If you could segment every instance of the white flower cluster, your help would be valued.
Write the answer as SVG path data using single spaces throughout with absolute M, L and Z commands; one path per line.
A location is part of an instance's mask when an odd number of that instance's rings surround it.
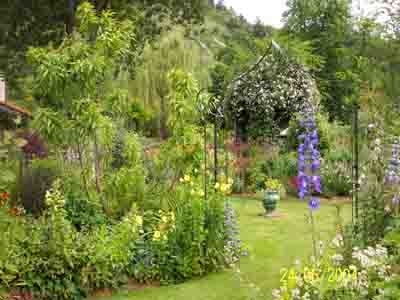
M 227 106 L 229 112 L 236 121 L 242 121 L 248 124 L 265 124 L 269 125 L 277 123 L 282 120 L 289 119 L 293 113 L 301 111 L 305 104 L 315 101 L 316 90 L 315 83 L 304 67 L 294 62 L 283 59 L 277 59 L 271 54 L 254 70 L 244 76 L 240 80 L 236 81 Z
M 50 190 L 46 191 L 45 200 L 46 205 L 50 208 L 55 211 L 57 211 L 64 208 L 65 204 L 65 199 L 63 195 L 60 190 L 60 186 L 61 184 L 59 180 L 56 180 L 53 185 L 53 186 Z
M 332 245 L 336 248 L 340 248 L 344 246 L 344 243 L 343 236 L 339 234 L 338 233 L 332 241 Z
M 388 252 L 386 248 L 378 244 L 374 247 L 369 247 L 362 249 L 355 247 L 352 252 L 353 265 L 346 265 L 344 256 L 339 252 L 329 256 L 329 260 L 322 259 L 312 262 L 310 267 L 304 269 L 304 275 L 301 271 L 300 264 L 296 264 L 296 267 L 292 270 L 299 270 L 289 280 L 283 281 L 282 286 L 278 289 L 273 290 L 273 299 L 278 300 L 297 300 L 326 299 L 334 294 L 338 291 L 344 292 L 349 299 L 369 299 L 380 300 L 385 298 L 379 298 L 384 291 L 376 287 L 376 281 L 381 282 L 390 280 L 390 267 L 387 263 L 389 258 Z M 338 234 L 332 241 L 331 245 L 338 249 L 343 249 L 344 243 L 343 235 Z M 323 245 L 321 242 L 319 248 L 323 250 Z
M 354 247 L 352 257 L 360 262 L 360 265 L 364 268 L 372 268 L 380 265 L 386 261 L 388 257 L 387 249 L 382 246 L 378 244 L 375 248 L 371 247 L 369 247 L 365 249 L 359 249 L 358 247 Z

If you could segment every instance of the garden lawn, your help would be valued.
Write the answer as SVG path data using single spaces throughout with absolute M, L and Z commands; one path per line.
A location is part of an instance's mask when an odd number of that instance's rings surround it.
M 260 200 L 244 198 L 235 198 L 231 200 L 238 214 L 242 240 L 251 255 L 242 258 L 240 265 L 240 277 L 245 280 L 240 281 L 238 273 L 234 270 L 229 270 L 219 273 L 209 275 L 203 278 L 192 280 L 183 284 L 162 287 L 146 288 L 141 290 L 127 291 L 121 291 L 112 297 L 95 299 L 118 300 L 198 300 L 218 300 L 222 299 L 237 300 L 251 299 L 254 289 L 249 287 L 249 283 L 253 283 L 260 288 L 261 299 L 270 299 L 272 289 L 279 287 L 280 273 L 281 268 L 290 266 L 298 258 L 304 259 L 311 255 L 312 249 L 310 226 L 306 222 L 305 215 L 308 214 L 307 203 L 294 199 L 286 199 L 281 201 L 279 205 L 279 211 L 282 215 L 282 218 L 268 219 L 257 215 L 263 211 Z M 320 210 L 315 213 L 316 219 L 316 227 L 323 241 L 333 237 L 336 219 L 336 206 L 322 203 Z M 346 221 L 350 220 L 351 204 L 339 204 L 342 208 L 342 215 Z

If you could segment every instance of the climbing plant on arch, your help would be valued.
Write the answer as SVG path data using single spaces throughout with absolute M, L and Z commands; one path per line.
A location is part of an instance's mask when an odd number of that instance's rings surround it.
M 304 66 L 296 62 L 293 58 L 289 57 L 282 51 L 271 51 L 270 53 L 262 57 L 249 72 L 245 73 L 235 80 L 231 86 L 230 92 L 225 101 L 225 113 L 229 120 L 234 124 L 237 138 L 242 142 L 247 142 L 249 136 L 273 136 L 280 129 L 287 126 L 292 116 L 296 113 L 301 111 L 305 103 L 312 103 L 317 106 L 318 100 L 318 92 L 313 78 Z

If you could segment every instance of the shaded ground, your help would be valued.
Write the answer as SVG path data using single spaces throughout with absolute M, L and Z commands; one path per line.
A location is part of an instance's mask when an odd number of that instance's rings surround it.
M 262 209 L 261 203 L 255 199 L 235 198 L 232 202 L 238 214 L 241 232 L 241 237 L 245 245 L 249 250 L 250 256 L 243 258 L 240 264 L 240 273 L 241 281 L 235 270 L 228 270 L 217 274 L 213 274 L 175 286 L 143 288 L 116 293 L 111 297 L 98 297 L 94 299 L 119 300 L 214 300 L 226 299 L 233 300 L 248 300 L 254 292 L 254 288 L 249 288 L 250 282 L 260 288 L 260 293 L 264 296 L 259 299 L 270 299 L 272 289 L 279 286 L 280 269 L 291 264 L 298 258 L 306 258 L 311 252 L 311 241 L 310 228 L 307 224 L 305 216 L 308 212 L 306 203 L 294 199 L 282 200 L 279 205 L 279 210 L 282 214 L 282 218 L 266 218 L 258 216 Z M 334 225 L 336 218 L 336 209 L 334 205 L 324 203 L 316 214 L 316 224 L 322 240 L 326 240 L 333 235 Z M 339 202 L 343 210 L 342 216 L 349 220 L 352 207 L 347 203 Z

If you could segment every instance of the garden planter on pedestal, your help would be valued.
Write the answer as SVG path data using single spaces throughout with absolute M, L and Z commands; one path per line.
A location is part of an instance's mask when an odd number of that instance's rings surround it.
M 280 199 L 280 195 L 279 192 L 275 191 L 266 191 L 264 195 L 263 204 L 264 208 L 266 211 L 267 215 L 272 213 L 276 210 L 277 204 Z

